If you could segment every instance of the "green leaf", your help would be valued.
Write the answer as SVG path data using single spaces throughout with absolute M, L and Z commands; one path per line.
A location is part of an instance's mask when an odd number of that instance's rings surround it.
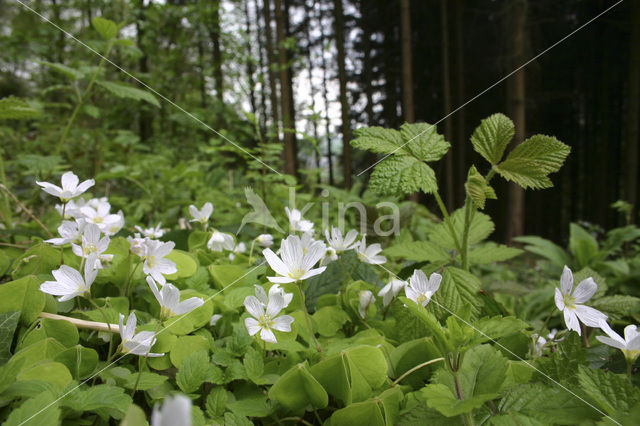
M 474 149 L 477 152 L 493 165 L 496 165 L 501 159 L 504 153 L 506 147 L 512 139 L 515 133 L 513 122 L 505 115 L 497 113 L 481 121 L 481 123 L 475 130 L 471 138 Z
M 437 191 L 437 183 L 434 171 L 426 164 L 412 157 L 406 156 L 392 156 L 384 160 L 376 165 L 370 179 L 369 186 L 371 190 L 379 194 L 384 195 L 411 194 L 417 191 L 422 191 L 426 193 L 432 193 Z
M 17 326 L 20 315 L 20 311 L 8 311 L 10 312 L 0 313 L 0 365 L 4 365 L 11 356 L 11 345 L 13 340 L 13 336 Z
M 143 371 L 140 375 L 139 381 L 138 378 L 139 372 L 133 372 L 127 376 L 123 385 L 126 389 L 132 389 L 137 385 L 136 389 L 141 390 L 147 390 L 155 388 L 161 385 L 167 381 L 168 377 L 166 376 L 150 372 Z M 178 382 L 178 375 L 175 376 Z
M 486 180 L 477 170 L 473 165 L 469 171 L 467 181 L 465 187 L 467 194 L 480 209 L 484 209 L 486 199 L 497 199 L 494 189 L 488 184 Z
M 47 339 L 40 340 L 26 347 L 22 348 L 14 354 L 10 361 L 12 363 L 22 359 L 24 360 L 24 367 L 30 366 L 40 361 L 48 359 L 52 359 L 60 352 L 64 351 L 66 348 L 56 340 L 52 338 L 45 338 Z
M 251 381 L 259 385 L 265 384 L 265 380 L 263 379 L 264 369 L 264 362 L 262 353 L 259 352 L 253 348 L 249 347 L 243 359 L 243 364 L 245 368 L 247 375 Z
M 443 278 L 440 287 L 433 297 L 432 301 L 433 309 L 441 316 L 451 315 L 451 312 L 460 315 L 463 309 L 469 309 L 473 318 L 478 315 L 483 304 L 482 300 L 477 296 L 481 286 L 480 280 L 470 273 L 454 267 L 446 267 L 442 274 Z
M 205 337 L 199 336 L 182 336 L 177 339 L 170 353 L 170 358 L 172 363 L 175 367 L 179 367 L 186 358 L 192 353 L 200 351 L 209 351 L 209 343 Z
M 38 118 L 41 114 L 41 111 L 30 105 L 26 100 L 11 96 L 0 99 L 0 120 L 7 119 L 17 120 Z
M 74 81 L 81 79 L 84 76 L 82 72 L 63 64 L 59 63 L 55 63 L 44 61 L 37 61 L 41 64 L 44 65 Z
M 119 29 L 117 25 L 111 20 L 100 17 L 96 17 L 92 19 L 92 25 L 97 32 L 101 35 L 104 40 L 108 41 L 114 38 L 118 35 Z
M 423 363 L 437 358 L 441 356 L 439 351 L 431 339 L 426 337 L 402 343 L 391 352 L 389 357 L 393 366 L 393 370 L 396 374 L 396 378 L 413 368 Z M 423 385 L 431 375 L 434 369 L 439 365 L 435 362 L 434 364 L 426 366 L 412 373 L 402 380 L 400 384 L 408 384 L 414 387 L 419 387 Z
M 534 135 L 517 146 L 507 157 L 502 163 L 494 166 L 495 170 L 504 177 L 507 181 L 513 181 L 524 188 L 542 189 L 554 186 L 547 175 L 559 170 L 570 151 L 570 147 L 552 137 L 543 135 Z
M 39 290 L 40 280 L 33 276 L 28 276 L 17 280 L 2 284 L 0 287 L 0 312 L 20 311 L 20 317 L 21 323 L 27 325 L 32 323 L 43 310 L 45 303 L 45 295 Z
M 148 424 L 145 412 L 139 406 L 135 404 L 131 404 L 128 408 L 119 426 L 147 426 Z
M 483 213 L 476 211 L 470 224 L 468 237 L 469 245 L 472 246 L 487 238 L 493 231 L 495 227 L 490 217 Z M 433 243 L 450 250 L 455 249 L 455 244 L 452 236 L 446 223 L 442 221 L 435 226 L 429 236 L 429 240 Z M 464 208 L 459 208 L 452 213 L 450 217 L 455 232 L 458 237 L 458 241 L 461 241 L 464 227 Z
M 471 412 L 473 410 L 482 406 L 487 401 L 496 398 L 499 394 L 482 394 L 471 397 L 467 397 L 463 400 L 459 400 L 455 394 L 446 386 L 442 384 L 431 384 L 423 388 L 421 392 L 426 400 L 429 407 L 434 408 L 447 417 L 451 417 Z
M 206 381 L 208 374 L 209 357 L 207 351 L 201 350 L 192 353 L 184 359 L 180 365 L 176 377 L 176 381 L 181 390 L 186 393 L 190 393 L 194 392 Z
M 564 265 L 572 265 L 573 263 L 570 255 L 561 247 L 550 241 L 540 237 L 534 236 L 522 236 L 513 238 L 515 242 L 525 243 L 525 250 L 538 255 L 549 260 L 555 265 L 562 269 Z
M 330 426 L 348 426 L 358 424 L 371 426 L 378 425 L 383 426 L 396 424 L 398 418 L 399 406 L 403 396 L 401 392 L 397 387 L 386 391 L 374 398 L 361 402 L 351 404 L 334 412 L 327 423 Z
M 91 348 L 86 348 L 80 345 L 76 345 L 65 350 L 55 355 L 54 360 L 63 364 L 69 369 L 74 379 L 81 380 L 91 375 L 97 366 L 99 360 L 97 352 Z
M 23 402 L 19 408 L 13 410 L 3 425 L 8 426 L 50 426 L 56 426 L 59 424 L 60 410 L 55 396 L 48 390 L 34 397 Z
M 404 148 L 420 160 L 426 162 L 431 162 L 439 160 L 446 154 L 451 145 L 446 141 L 442 135 L 438 134 L 436 126 L 426 123 L 404 123 L 401 127 L 400 132 L 403 140 Z
M 49 383 L 54 385 L 61 389 L 63 388 L 73 380 L 71 374 L 64 364 L 57 362 L 44 362 L 22 370 L 17 377 L 17 381 L 37 380 Z
M 383 250 L 385 255 L 394 258 L 398 258 L 420 262 L 427 262 L 436 263 L 447 262 L 452 258 L 443 247 L 428 241 L 412 241 L 394 245 Z
M 603 259 L 603 257 L 599 251 L 599 246 L 596 238 L 584 229 L 575 223 L 571 223 L 570 226 L 569 251 L 575 256 L 578 264 L 578 268 L 582 268 L 589 265 L 594 261 Z
M 123 418 L 132 402 L 131 397 L 125 394 L 125 389 L 107 384 L 99 384 L 91 386 L 84 386 L 69 393 L 61 400 L 61 405 L 77 412 L 93 411 L 98 413 L 102 418 L 106 420 L 110 417 L 117 419 Z
M 349 321 L 349 315 L 337 306 L 326 306 L 317 310 L 313 315 L 314 322 L 317 324 L 318 333 L 324 337 L 331 337 L 336 335 L 339 330 L 341 330 L 344 324 Z
M 614 295 L 612 296 L 607 296 L 591 301 L 590 300 L 590 305 L 596 309 L 611 315 L 611 314 L 622 317 L 623 316 L 627 316 L 637 312 L 640 310 L 640 298 L 626 295 Z
M 273 385 L 269 390 L 269 398 L 277 402 L 292 411 L 297 412 L 301 411 L 306 407 L 310 405 L 314 408 L 325 408 L 328 404 L 328 397 L 327 393 L 323 387 L 310 372 L 306 361 L 294 366 L 282 375 Z
M 399 131 L 392 129 L 387 129 L 380 127 L 364 127 L 354 131 L 355 139 L 350 142 L 353 147 L 381 154 L 390 154 L 392 153 L 400 155 L 409 153 L 404 149 L 400 148 L 404 142 Z
M 224 388 L 219 386 L 217 386 L 212 388 L 206 399 L 206 408 L 207 414 L 211 417 L 218 417 L 223 415 L 226 409 L 227 398 L 227 394 Z
M 44 243 L 40 243 L 33 246 L 28 250 L 19 258 L 14 261 L 12 275 L 14 279 L 31 275 L 50 274 L 51 270 L 59 268 L 61 257 L 60 250 Z
M 523 250 L 514 247 L 510 247 L 492 242 L 481 244 L 469 251 L 469 262 L 472 264 L 486 264 L 505 261 L 513 258 L 523 253 Z
M 253 269 L 250 273 L 247 273 L 246 269 L 237 265 L 210 265 L 207 269 L 211 275 L 216 286 L 220 289 L 230 286 L 230 288 L 250 286 L 253 290 L 253 286 L 257 280 L 258 282 L 258 276 L 265 273 L 266 267 L 261 267 Z
M 617 420 L 621 420 L 640 399 L 640 389 L 632 385 L 630 381 L 623 376 L 599 369 L 595 370 L 587 366 L 581 365 L 578 372 L 578 380 L 580 385 L 580 389 L 586 393 L 594 401 L 597 406 L 607 414 Z
M 55 320 L 47 318 L 41 318 L 36 323 L 34 328 L 29 333 L 25 335 L 21 343 L 21 347 L 25 347 L 37 341 L 45 339 L 49 337 L 54 338 L 64 346 L 69 347 L 76 345 L 79 340 L 79 336 L 78 329 L 70 322 L 62 320 Z
M 189 277 L 195 274 L 198 268 L 198 264 L 194 256 L 187 252 L 178 249 L 174 249 L 165 258 L 174 262 L 175 262 L 177 268 L 177 272 L 173 274 L 169 274 L 165 276 L 167 280 L 176 280 L 176 279 Z
M 120 98 L 130 99 L 138 101 L 141 100 L 160 108 L 160 104 L 153 94 L 147 91 L 122 83 L 116 83 L 107 81 L 97 80 L 96 83 L 97 84 L 108 91 L 113 95 Z

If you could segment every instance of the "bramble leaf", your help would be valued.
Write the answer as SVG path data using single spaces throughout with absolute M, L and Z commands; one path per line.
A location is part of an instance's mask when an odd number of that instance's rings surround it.
M 480 154 L 493 165 L 497 164 L 503 156 L 505 148 L 512 139 L 515 133 L 513 122 L 508 117 L 501 113 L 497 113 L 481 121 L 481 123 L 475 130 L 471 138 L 474 150 Z
M 432 193 L 437 191 L 437 183 L 435 173 L 428 165 L 410 156 L 391 156 L 378 164 L 375 168 L 371 176 L 369 185 L 370 189 L 377 193 L 382 195 L 411 194 L 417 191 L 422 191 L 426 193 Z

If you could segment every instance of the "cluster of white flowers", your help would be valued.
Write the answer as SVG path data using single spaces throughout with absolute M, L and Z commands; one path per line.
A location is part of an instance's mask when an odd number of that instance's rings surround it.
M 244 305 L 247 311 L 253 318 L 246 318 L 244 323 L 250 336 L 260 333 L 260 337 L 264 342 L 276 343 L 277 341 L 273 330 L 287 332 L 291 332 L 291 324 L 295 319 L 289 315 L 279 315 L 281 311 L 289 305 L 293 297 L 293 293 L 287 293 L 275 283 L 270 289 L 268 295 L 261 286 L 255 286 L 255 296 L 248 296 L 245 298 Z

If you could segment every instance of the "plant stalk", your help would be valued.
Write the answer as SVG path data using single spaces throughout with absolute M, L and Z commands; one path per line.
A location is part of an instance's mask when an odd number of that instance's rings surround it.
M 303 311 L 305 315 L 307 326 L 316 346 L 316 348 L 318 352 L 322 352 L 322 349 L 318 341 L 315 336 L 312 325 L 310 316 L 309 315 L 306 305 L 303 292 L 301 288 L 299 288 L 300 301 L 302 306 Z
M 434 196 L 443 216 L 443 218 L 454 240 L 454 243 L 457 250 L 460 254 L 462 252 L 460 243 L 456 234 L 450 217 L 444 204 L 442 199 L 437 191 L 435 191 Z

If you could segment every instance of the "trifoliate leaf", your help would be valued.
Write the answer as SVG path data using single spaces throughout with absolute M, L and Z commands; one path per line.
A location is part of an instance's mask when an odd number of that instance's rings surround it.
M 481 121 L 481 123 L 475 130 L 471 138 L 474 150 L 480 154 L 493 165 L 496 165 L 502 158 L 505 148 L 512 139 L 515 133 L 513 122 L 505 115 L 497 113 Z
M 402 399 L 403 395 L 399 388 L 392 388 L 373 398 L 366 401 L 351 404 L 334 412 L 327 424 L 333 426 L 347 426 L 357 424 L 361 424 L 371 426 L 383 426 L 397 424 L 399 409 L 399 404 Z
M 580 389 L 586 393 L 594 401 L 596 405 L 608 415 L 618 420 L 622 419 L 626 413 L 628 413 L 633 405 L 640 401 L 640 390 L 632 385 L 630 381 L 623 376 L 599 369 L 595 370 L 589 367 L 583 365 L 579 367 L 578 378 Z
M 310 405 L 314 408 L 325 408 L 328 404 L 328 397 L 327 393 L 323 387 L 311 373 L 306 361 L 292 367 L 279 378 L 269 390 L 269 398 L 277 402 L 293 411 L 299 411 Z
M 401 135 L 403 140 L 404 148 L 421 161 L 430 162 L 436 161 L 442 158 L 447 152 L 451 145 L 446 141 L 442 135 L 438 134 L 436 126 L 426 123 L 404 123 L 401 127 Z
M 40 116 L 40 111 L 31 105 L 25 100 L 11 96 L 0 99 L 0 120 L 5 119 L 15 119 L 15 120 L 36 118 Z
M 116 37 L 119 31 L 118 25 L 117 25 L 111 20 L 100 17 L 96 17 L 92 19 L 92 25 L 97 32 L 102 36 L 104 40 L 108 41 Z
M 500 262 L 511 259 L 523 253 L 523 250 L 517 248 L 491 242 L 487 242 L 474 247 L 469 253 L 469 263 L 474 264 L 486 264 L 496 262 Z
M 534 135 L 517 146 L 507 157 L 504 161 L 499 164 L 494 166 L 495 170 L 503 176 L 506 180 L 515 182 L 524 188 L 542 189 L 554 186 L 547 175 L 559 170 L 570 151 L 570 147 L 559 141 L 556 138 L 544 135 Z
M 494 189 L 488 184 L 486 180 L 477 170 L 474 165 L 469 170 L 467 182 L 465 183 L 465 187 L 467 194 L 480 209 L 484 209 L 486 199 L 497 199 Z
M 354 131 L 355 139 L 350 142 L 352 146 L 364 150 L 368 150 L 374 153 L 385 154 L 405 155 L 409 153 L 404 148 L 400 148 L 404 142 L 399 131 L 392 129 L 387 129 L 380 127 L 364 127 Z
M 417 191 L 422 191 L 426 193 L 432 193 L 437 191 L 437 183 L 434 170 L 426 164 L 413 157 L 407 156 L 392 156 L 377 164 L 371 176 L 369 185 L 370 189 L 379 194 L 384 195 L 411 194 Z
M 116 97 L 135 100 L 137 101 L 141 100 L 160 108 L 160 104 L 154 95 L 144 90 L 121 83 L 117 83 L 99 80 L 95 82 Z
M 81 380 L 92 374 L 98 363 L 98 354 L 93 348 L 86 348 L 80 345 L 75 345 L 55 355 L 54 360 L 63 364 L 69 369 L 74 379 Z

